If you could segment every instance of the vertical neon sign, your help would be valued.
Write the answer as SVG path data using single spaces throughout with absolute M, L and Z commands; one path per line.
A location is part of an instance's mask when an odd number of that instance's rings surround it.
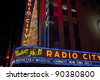
M 47 37 L 47 47 L 49 47 L 49 0 L 46 0 L 46 21 L 45 22 L 47 34 L 46 37 L 47 35 L 46 39 Z
M 38 7 L 37 9 L 38 0 L 27 0 L 28 2 L 27 3 L 26 12 L 24 26 L 24 32 L 22 41 L 22 45 L 25 46 L 38 46 Z
M 32 13 L 31 15 L 32 11 L 32 9 L 34 4 L 34 0 L 27 0 L 26 9 L 25 17 L 24 26 L 23 33 L 22 37 L 23 35 L 22 42 L 22 46 L 28 46 L 28 45 L 29 31 L 30 25 L 31 19 L 30 21 L 31 17 Z
M 43 33 L 42 40 L 43 38 L 42 45 L 42 46 L 47 47 L 49 47 L 49 2 L 50 4 L 49 0 L 42 0 L 42 23 L 43 29 Z
M 49 47 L 49 0 L 45 0 L 44 11 L 45 11 L 45 15 L 44 28 L 44 45 L 45 47 Z

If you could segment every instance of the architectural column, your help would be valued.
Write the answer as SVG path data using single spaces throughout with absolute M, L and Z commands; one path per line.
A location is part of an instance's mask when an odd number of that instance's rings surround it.
M 59 35 L 60 47 L 61 48 L 63 48 L 64 50 L 65 46 L 64 39 L 65 41 L 64 36 L 64 30 L 63 21 L 62 8 L 62 0 L 58 0 L 58 25 L 59 31 L 58 29 Z
M 71 49 L 75 49 L 75 43 L 74 34 L 73 23 L 73 19 L 71 11 L 71 0 L 67 0 L 67 4 L 68 16 L 69 29 L 70 39 L 70 47 Z

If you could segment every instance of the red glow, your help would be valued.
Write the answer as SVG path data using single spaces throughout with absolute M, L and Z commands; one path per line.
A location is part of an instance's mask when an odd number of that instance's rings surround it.
M 6 55 L 6 59 L 9 59 L 11 57 L 7 56 Z
M 44 0 L 42 0 L 42 21 L 44 21 L 45 12 L 44 11 L 44 6 L 45 8 L 44 3 L 45 3 Z
M 62 0 L 58 0 L 58 6 L 59 4 L 58 9 L 58 18 L 59 20 L 57 21 L 61 21 L 62 19 Z
M 58 14 L 54 12 L 54 15 L 55 17 L 59 15 Z
M 54 0 L 54 4 L 56 5 L 54 9 L 54 14 L 53 12 L 54 17 L 58 17 L 58 5 L 57 0 Z

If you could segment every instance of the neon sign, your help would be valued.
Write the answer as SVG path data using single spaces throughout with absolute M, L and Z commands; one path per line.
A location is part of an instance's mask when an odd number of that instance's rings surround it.
M 31 48 L 24 48 L 18 49 L 14 51 L 15 55 L 14 57 L 25 56 L 35 56 L 40 57 L 51 58 L 66 59 L 81 60 L 89 60 L 96 61 L 100 61 L 100 55 L 97 55 L 100 53 L 91 53 L 81 52 L 71 51 L 63 50 L 57 49 L 59 50 L 53 49 L 55 50 L 48 48 L 41 48 L 43 47 L 39 48 L 40 47 L 36 48 L 35 47 Z
M 38 0 L 26 0 L 28 1 L 26 11 L 25 20 L 24 27 L 25 25 L 24 29 L 24 33 L 22 43 L 23 46 L 37 46 L 38 44 L 38 9 L 37 8 Z
M 21 56 L 23 57 L 18 57 L 13 59 L 12 62 L 12 66 L 15 64 L 21 64 L 26 63 L 30 63 L 34 65 L 35 64 L 47 64 L 45 65 L 49 64 L 54 65 L 59 65 L 64 66 L 69 65 L 73 66 L 71 65 L 78 66 L 100 66 L 100 61 L 94 61 L 80 60 L 75 60 L 63 59 L 59 59 L 49 58 L 41 57 L 27 56 L 29 57 L 25 56 Z M 27 66 L 28 66 L 28 65 L 27 64 Z
M 32 0 L 28 0 L 27 4 L 25 17 L 24 28 L 24 32 L 22 44 L 23 46 L 27 46 L 28 44 L 29 32 L 30 22 L 32 21 L 30 21 L 32 10 L 32 2 L 33 4 Z

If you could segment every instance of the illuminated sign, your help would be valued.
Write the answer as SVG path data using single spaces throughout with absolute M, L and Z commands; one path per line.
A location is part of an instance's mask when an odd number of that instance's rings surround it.
M 38 0 L 26 0 L 28 1 L 26 11 L 25 20 L 24 24 L 25 28 L 24 26 L 24 31 L 22 43 L 23 46 L 37 46 L 38 44 L 38 9 L 37 8 Z
M 52 58 L 65 59 L 80 60 L 89 60 L 96 61 L 100 61 L 100 55 L 97 54 L 100 54 L 100 53 L 93 53 L 83 52 L 79 51 L 81 52 L 77 51 L 72 51 L 68 50 L 70 51 L 66 50 L 54 49 L 48 48 L 44 48 L 40 47 L 42 48 L 36 47 L 38 48 L 32 47 L 34 48 L 29 47 L 31 48 L 23 48 L 17 49 L 14 51 L 15 55 L 14 57 L 25 56 L 35 56 L 39 57 Z
M 75 60 L 63 59 L 59 59 L 49 58 L 41 57 L 27 56 L 19 56 L 21 57 L 17 57 L 12 60 L 12 66 L 15 64 L 21 64 L 26 63 L 30 63 L 34 65 L 35 64 L 47 64 L 45 65 L 49 64 L 54 65 L 58 65 L 65 66 L 69 65 L 73 66 L 71 65 L 76 66 L 100 66 L 100 61 L 94 61 L 80 60 Z M 28 66 L 28 65 L 27 64 L 27 66 Z
M 19 50 L 16 50 L 15 52 L 15 56 L 13 57 L 24 56 L 42 56 L 42 49 L 23 49 Z
M 46 28 L 48 28 L 49 18 L 49 9 L 48 11 L 49 6 L 49 2 L 50 1 L 46 0 L 46 13 L 45 11 L 46 17 L 45 24 Z
M 28 44 L 29 33 L 30 21 L 32 10 L 33 1 L 32 3 L 33 0 L 28 0 L 27 4 L 25 17 L 24 28 L 24 32 L 22 44 L 23 46 L 27 46 Z

